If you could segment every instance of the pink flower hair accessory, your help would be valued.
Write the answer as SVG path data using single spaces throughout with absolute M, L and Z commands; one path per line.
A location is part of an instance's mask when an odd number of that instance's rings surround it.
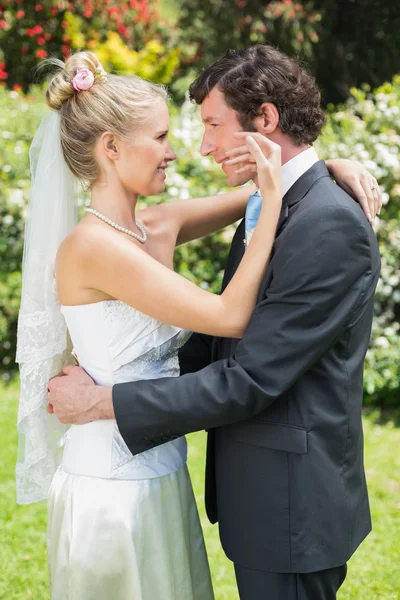
M 71 81 L 73 86 L 76 91 L 85 91 L 89 89 L 93 86 L 95 80 L 94 75 L 89 69 L 85 68 L 80 68 L 74 77 Z

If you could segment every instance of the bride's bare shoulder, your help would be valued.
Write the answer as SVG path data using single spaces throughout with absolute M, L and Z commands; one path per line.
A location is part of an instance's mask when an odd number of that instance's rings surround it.
M 58 269 L 61 267 L 68 267 L 77 268 L 84 263 L 86 258 L 96 252 L 101 252 L 103 245 L 107 238 L 109 233 L 107 227 L 100 223 L 99 224 L 83 220 L 68 234 L 59 247 L 57 254 L 56 262 Z
M 86 286 L 94 260 L 102 262 L 103 253 L 108 247 L 111 254 L 114 240 L 109 238 L 118 234 L 99 224 L 81 221 L 62 242 L 57 252 L 55 268 L 59 301 L 63 304 L 85 304 L 111 298 L 108 294 Z

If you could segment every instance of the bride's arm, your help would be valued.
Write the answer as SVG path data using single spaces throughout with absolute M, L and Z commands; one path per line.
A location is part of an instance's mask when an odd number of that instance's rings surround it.
M 366 169 L 356 162 L 348 159 L 342 159 L 330 159 L 325 161 L 327 167 L 331 175 L 335 180 L 337 184 L 341 187 L 359 203 L 367 217 L 369 221 L 373 221 L 382 208 L 382 195 L 377 180 Z
M 169 221 L 173 230 L 178 232 L 176 246 L 220 230 L 244 217 L 247 202 L 249 197 L 256 189 L 256 185 L 250 185 L 212 196 L 167 202 L 158 206 L 160 219 L 164 222 Z
M 165 203 L 157 207 L 159 217 L 164 223 L 168 220 L 170 224 L 169 228 L 178 232 L 177 245 L 182 244 L 215 232 L 231 224 L 244 217 L 247 202 L 249 197 L 255 190 L 255 186 L 246 186 L 239 189 L 212 196 Z M 370 222 L 380 212 L 382 205 L 382 196 L 376 179 L 358 163 L 347 159 L 332 159 L 325 161 L 328 169 L 338 185 L 358 201 Z
M 75 253 L 74 262 L 82 271 L 85 287 L 99 290 L 132 306 L 142 312 L 165 323 L 206 334 L 229 337 L 242 337 L 256 303 L 258 292 L 272 248 L 281 207 L 281 186 L 280 147 L 260 136 L 256 137 L 264 151 L 254 141 L 248 142 L 250 151 L 256 159 L 261 193 L 264 199 L 259 220 L 248 248 L 231 282 L 220 296 L 209 293 L 162 265 L 125 237 L 117 235 L 110 228 L 87 227 L 85 236 L 80 236 L 80 241 L 70 246 L 69 251 Z

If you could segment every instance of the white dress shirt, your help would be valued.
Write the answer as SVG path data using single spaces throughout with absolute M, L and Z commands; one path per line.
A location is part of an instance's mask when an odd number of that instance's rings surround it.
M 284 196 L 299 178 L 317 162 L 319 161 L 318 155 L 313 147 L 310 147 L 299 154 L 284 164 L 282 166 L 282 196 Z

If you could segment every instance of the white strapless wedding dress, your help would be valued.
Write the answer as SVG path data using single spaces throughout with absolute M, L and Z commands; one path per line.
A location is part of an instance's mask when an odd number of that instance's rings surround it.
M 186 465 L 187 452 L 186 439 L 181 437 L 135 456 L 130 453 L 121 436 L 114 420 L 71 426 L 64 439 L 63 461 L 53 480 L 49 495 L 48 552 L 52 600 L 212 600 L 213 594 L 204 543 L 196 506 Z M 98 384 L 107 386 L 130 381 L 179 375 L 178 351 L 188 338 L 190 333 L 151 318 L 119 301 L 104 301 L 94 304 L 62 307 L 79 363 Z

